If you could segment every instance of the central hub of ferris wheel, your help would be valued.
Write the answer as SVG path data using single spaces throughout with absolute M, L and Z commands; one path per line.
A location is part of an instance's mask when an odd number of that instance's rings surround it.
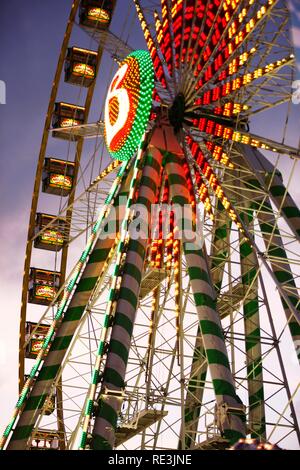
M 177 134 L 183 126 L 183 124 L 185 120 L 186 104 L 185 97 L 183 93 L 179 93 L 175 98 L 170 108 L 169 107 L 169 112 L 168 114 L 170 123 L 174 129 L 175 133 Z

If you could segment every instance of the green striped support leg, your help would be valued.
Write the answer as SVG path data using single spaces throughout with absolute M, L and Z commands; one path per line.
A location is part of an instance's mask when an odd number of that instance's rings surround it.
M 299 209 L 295 203 L 293 199 L 284 186 L 282 177 L 280 172 L 276 171 L 275 173 L 267 177 L 266 180 L 272 199 L 278 210 L 280 211 L 286 222 L 298 240 L 300 238 L 300 213 Z
M 264 399 L 262 356 L 260 337 L 259 303 L 258 294 L 258 264 L 256 255 L 250 244 L 240 234 L 240 253 L 242 282 L 244 295 L 244 302 L 243 306 L 246 350 L 247 373 L 249 404 L 249 419 L 248 426 L 250 430 L 252 438 L 265 439 L 266 435 Z M 251 232 L 253 229 L 252 212 L 248 214 L 245 212 L 240 216 Z
M 100 340 L 92 374 L 90 386 L 86 398 L 84 417 L 81 430 L 82 432 L 80 441 L 79 450 L 84 450 L 86 446 L 91 417 L 95 402 L 97 387 L 99 382 L 100 370 L 103 360 L 106 342 L 109 335 L 116 302 L 116 297 L 117 285 L 120 275 L 124 248 L 126 245 L 127 229 L 132 210 L 131 209 L 139 182 L 140 169 L 145 156 L 144 147 L 146 142 L 142 142 L 139 149 L 136 157 L 134 161 L 133 172 L 131 180 L 126 208 L 120 229 L 120 236 L 117 248 L 117 254 L 115 262 L 115 268 L 111 279 L 111 283 L 108 301 L 106 306 Z
M 114 321 L 104 372 L 98 412 L 95 421 L 93 433 L 93 449 L 98 450 L 113 449 L 118 415 L 122 401 L 122 395 L 131 341 L 137 308 L 144 263 L 148 241 L 148 225 L 141 224 L 140 236 L 136 239 L 130 239 L 126 256 L 120 289 L 118 295 Z M 152 147 L 148 147 L 138 194 L 137 204 L 145 205 L 148 215 L 155 200 L 162 159 L 161 153 Z
M 300 304 L 296 286 L 291 268 L 289 264 L 288 259 L 276 220 L 269 200 L 266 200 L 263 205 L 255 204 L 254 208 L 257 212 L 257 216 L 262 234 L 267 250 L 266 256 L 270 259 L 270 263 L 275 277 L 282 286 L 286 292 L 290 301 L 295 308 L 300 312 Z M 281 296 L 282 303 L 287 319 L 299 362 L 300 362 L 300 326 L 291 312 L 289 307 L 283 297 Z
M 200 413 L 207 373 L 207 363 L 200 326 L 198 328 L 195 346 L 186 399 L 185 412 L 185 449 L 193 449 L 197 432 Z M 228 257 L 228 235 L 230 231 L 231 222 L 227 215 L 223 206 L 218 202 L 218 208 L 215 214 L 214 233 L 210 257 L 211 263 L 211 279 L 218 294 L 221 288 L 225 264 Z
M 241 156 L 242 154 L 242 160 L 247 162 L 247 166 L 250 168 L 252 173 L 255 178 L 250 177 L 249 182 L 253 188 L 259 188 L 264 191 L 268 198 L 275 206 L 283 218 L 298 241 L 300 237 L 300 211 L 284 184 L 282 176 L 279 170 L 275 168 L 273 164 L 269 162 L 262 152 L 257 149 L 237 144 L 236 146 Z
M 18 422 L 13 432 L 8 448 L 10 450 L 19 450 L 26 449 L 27 444 L 45 401 L 50 392 L 66 353 L 79 324 L 94 287 L 98 279 L 104 268 L 111 249 L 115 242 L 114 238 L 99 239 L 93 247 L 80 279 L 80 273 L 78 273 L 78 279 L 74 283 L 75 291 L 72 297 L 47 355 L 41 369 L 38 374 L 34 385 L 26 401 L 25 406 L 22 411 Z M 125 178 L 122 176 L 112 189 L 111 196 L 107 200 L 108 206 L 102 210 L 103 216 L 102 224 L 98 224 L 97 237 L 98 237 L 102 227 L 107 232 L 115 214 L 118 216 L 122 209 L 113 213 L 111 217 L 106 218 L 109 212 L 109 206 L 114 202 L 114 196 L 119 192 L 119 197 L 127 197 L 127 187 L 131 177 L 129 175 L 119 191 L 121 180 Z M 34 377 L 38 369 L 37 363 L 32 372 Z M 118 207 L 118 199 L 114 205 Z M 58 314 L 62 307 L 60 305 Z M 115 226 L 114 222 L 111 226 Z
M 196 341 L 194 350 L 191 370 L 187 390 L 185 405 L 184 425 L 185 429 L 185 449 L 192 449 L 195 443 L 200 413 L 207 373 L 207 364 L 204 346 L 200 329 L 198 328 Z M 180 440 L 179 445 L 179 449 L 182 449 L 182 445 Z
M 231 228 L 231 221 L 228 216 L 222 204 L 218 200 L 218 205 L 217 210 L 215 214 L 214 232 L 213 241 L 210 258 L 211 262 L 211 275 L 214 286 L 218 293 L 219 293 L 221 289 L 225 265 L 228 259 L 229 251 L 229 244 L 228 239 Z
M 243 406 L 236 393 L 233 378 L 231 372 L 220 319 L 216 309 L 216 295 L 211 282 L 207 263 L 199 243 L 193 245 L 190 241 L 190 234 L 184 232 L 183 244 L 190 278 L 201 329 L 204 346 L 220 416 L 224 416 L 219 421 L 220 430 L 226 439 L 232 444 L 245 435 L 245 418 Z M 182 170 L 183 156 L 169 153 L 166 157 L 166 169 L 169 179 L 171 196 L 174 204 L 182 206 L 189 203 L 189 195 L 186 187 L 184 174 Z M 181 222 L 177 220 L 178 225 Z

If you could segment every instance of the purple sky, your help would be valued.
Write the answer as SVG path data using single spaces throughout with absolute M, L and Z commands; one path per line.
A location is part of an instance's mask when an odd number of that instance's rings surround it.
M 1 16 L 0 35 L 1 53 L 0 80 L 5 81 L 7 90 L 6 105 L 0 105 L 1 179 L 0 190 L 1 233 L 0 238 L 2 248 L 0 290 L 1 311 L 6 321 L 0 332 L 0 396 L 9 402 L 0 419 L 1 428 L 9 417 L 17 397 L 18 329 L 22 278 L 27 231 L 32 192 L 43 127 L 52 83 L 72 1 L 50 0 L 46 1 L 30 0 L 23 2 L 19 0 L 1 2 Z M 98 120 L 103 98 L 104 89 L 103 85 L 108 83 L 103 71 L 104 78 L 98 80 L 95 98 L 100 103 L 91 111 L 90 122 Z M 95 49 L 95 43 L 91 43 L 88 36 L 75 26 L 72 39 L 72 45 Z M 50 138 L 48 153 L 64 159 L 66 144 Z M 63 85 L 57 98 L 71 102 L 78 93 L 78 87 Z M 115 32 L 121 31 L 123 18 L 120 14 L 114 18 L 112 26 Z M 136 23 L 137 38 L 141 38 L 141 32 Z M 54 199 L 50 197 L 51 205 Z M 64 94 L 67 89 L 68 95 Z
M 10 415 L 16 399 L 18 339 L 18 327 L 22 277 L 27 229 L 36 166 L 51 86 L 72 1 L 50 0 L 45 1 L 31 0 L 24 2 L 17 0 L 5 0 L 1 5 L 0 43 L 1 51 L 0 79 L 5 81 L 7 88 L 6 105 L 0 105 L 0 176 L 0 202 L 1 224 L 0 241 L 1 245 L 0 298 L 2 325 L 0 332 L 0 390 L 1 402 L 6 404 L 0 418 L 0 429 L 6 422 Z M 253 129 L 262 136 L 265 132 L 274 138 L 281 138 L 280 126 L 281 117 L 274 114 L 271 128 L 262 116 Z M 295 146 L 298 141 L 299 117 L 299 106 L 292 109 L 289 138 Z M 76 28 L 73 44 L 88 47 L 90 41 L 80 30 Z M 132 45 L 139 44 L 141 33 L 135 22 L 134 33 L 129 40 Z M 121 14 L 115 17 L 112 27 L 116 33 L 120 30 L 123 19 Z M 293 194 L 296 201 L 300 204 L 300 189 L 299 180 L 293 186 Z M 61 143 L 51 142 L 51 151 L 60 158 Z M 94 106 L 90 121 L 98 120 L 100 108 Z M 96 85 L 100 103 L 102 90 L 101 83 Z M 283 169 L 290 167 L 290 161 L 283 165 Z M 66 101 L 72 101 L 72 94 Z M 144 48 L 144 42 L 139 45 Z

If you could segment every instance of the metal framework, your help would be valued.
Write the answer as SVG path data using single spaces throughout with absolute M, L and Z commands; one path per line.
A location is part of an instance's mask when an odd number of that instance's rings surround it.
M 81 1 L 74 0 L 53 84 L 37 168 L 29 225 L 22 295 L 20 341 L 20 396 L 12 418 L 2 438 L 1 448 L 16 449 L 44 448 L 71 449 L 180 449 L 215 450 L 227 448 L 245 435 L 289 447 L 300 446 L 300 431 L 294 402 L 299 389 L 287 362 L 293 348 L 300 354 L 299 250 L 300 214 L 291 194 L 300 154 L 294 139 L 289 140 L 292 86 L 295 63 L 289 32 L 290 20 L 288 8 L 283 0 L 212 0 L 162 0 L 158 2 L 132 0 L 127 17 L 139 20 L 153 64 L 156 81 L 151 118 L 139 149 L 130 161 L 104 163 L 104 118 L 102 110 L 97 123 L 87 123 L 96 81 L 87 89 L 84 100 L 85 116 L 82 124 L 51 128 L 52 115 L 62 77 L 63 65 Z M 57 133 L 67 142 L 66 161 L 75 161 L 72 190 L 64 204 L 61 196 L 58 210 L 52 221 L 35 231 L 36 214 L 41 200 L 40 188 L 50 135 Z M 28 304 L 28 288 L 35 241 L 55 226 L 61 218 L 65 220 L 61 233 L 63 244 L 62 253 L 54 252 L 54 271 L 60 271 L 62 282 L 51 302 L 38 318 Z M 119 64 L 132 49 L 135 39 L 128 34 L 133 28 L 128 19 L 123 38 L 110 30 L 81 25 L 98 51 L 97 73 L 101 72 L 100 60 L 104 52 L 109 55 L 112 65 Z M 133 239 L 130 230 L 137 215 L 131 207 L 138 202 L 145 204 L 148 214 L 152 204 L 190 205 L 189 215 L 171 216 L 163 211 L 156 221 L 156 234 L 151 238 L 142 223 L 139 238 Z M 48 325 L 49 329 L 28 377 L 24 380 L 29 364 L 25 354 L 41 325 Z M 281 136 L 274 138 L 267 125 L 261 132 L 251 132 L 258 116 L 272 117 L 272 112 L 280 115 Z M 119 2 L 102 2 L 101 9 L 112 3 L 112 17 L 122 14 Z M 25 337 L 25 320 L 36 321 L 36 327 Z M 188 225 L 180 240 L 176 238 L 182 219 Z M 86 247 L 75 265 L 79 243 L 85 239 Z M 195 234 L 194 227 L 200 217 L 202 233 Z M 82 104 L 82 82 L 76 106 Z M 51 397 L 55 399 L 54 411 L 49 412 Z M 161 234 L 168 220 L 166 238 Z

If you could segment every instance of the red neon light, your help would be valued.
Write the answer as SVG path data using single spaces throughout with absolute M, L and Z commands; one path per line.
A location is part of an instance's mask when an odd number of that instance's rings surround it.
M 161 83 L 164 88 L 166 88 L 166 81 L 164 72 L 162 64 L 157 52 L 155 44 L 150 32 L 147 26 L 147 24 L 142 11 L 140 7 L 136 5 L 138 16 L 147 45 L 152 60 L 155 73 L 157 80 Z
M 174 39 L 175 55 L 175 59 L 176 67 L 180 66 L 179 65 L 179 62 L 181 42 L 182 35 L 183 21 L 183 0 L 177 0 L 173 6 L 172 5 L 172 10 L 171 12 L 173 29 Z
M 228 2 L 224 2 L 221 13 L 217 15 L 220 4 L 220 0 L 215 0 L 213 5 L 210 7 L 212 8 L 207 11 L 207 15 L 203 33 L 202 33 L 197 47 L 195 53 L 192 58 L 192 65 L 194 66 L 197 62 L 204 46 L 205 46 L 207 38 L 213 25 L 214 25 L 214 31 L 210 39 L 207 44 L 201 60 L 197 69 L 196 77 L 198 75 L 207 61 L 210 57 L 220 40 L 222 33 L 230 21 L 234 12 L 236 9 L 240 0 L 232 1 Z M 221 49 L 225 47 L 224 40 Z M 213 77 L 213 71 L 212 74 Z

